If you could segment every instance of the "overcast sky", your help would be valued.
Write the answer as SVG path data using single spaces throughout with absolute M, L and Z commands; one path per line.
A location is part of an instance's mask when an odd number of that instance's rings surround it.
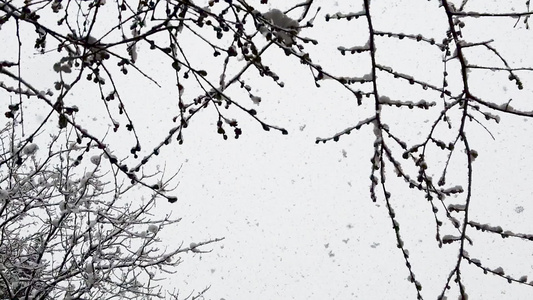
M 166 228 L 164 239 L 167 244 L 199 242 L 212 238 L 225 237 L 223 241 L 205 248 L 212 253 L 186 255 L 182 264 L 168 282 L 185 292 L 211 286 L 205 299 L 416 299 L 416 294 L 399 250 L 382 196 L 373 204 L 369 192 L 374 133 L 370 125 L 335 142 L 315 145 L 315 137 L 328 137 L 373 115 L 373 102 L 369 101 L 358 107 L 353 96 L 333 81 L 326 81 L 317 89 L 308 68 L 278 49 L 272 49 L 263 57 L 286 85 L 282 90 L 270 80 L 253 75 L 245 78 L 262 100 L 259 106 L 245 100 L 239 102 L 258 111 L 258 117 L 266 122 L 288 129 L 288 136 L 273 130 L 266 132 L 245 113 L 230 109 L 227 116 L 236 118 L 243 127 L 243 135 L 236 141 L 231 135 L 225 142 L 216 131 L 217 116 L 211 108 L 196 116 L 184 134 L 185 144 L 164 147 L 156 164 L 170 174 L 181 167 L 177 192 L 180 201 L 172 205 L 161 201 L 156 212 L 162 215 L 172 210 L 174 216 L 183 218 L 176 228 Z M 482 119 L 484 127 L 475 122 L 468 123 L 467 133 L 479 155 L 474 164 L 474 192 L 470 219 L 499 226 L 516 232 L 533 233 L 533 211 L 531 183 L 533 120 L 501 115 L 500 124 Z M 396 179 L 390 165 L 388 176 L 393 203 L 415 274 L 423 287 L 422 294 L 427 299 L 435 299 L 443 289 L 446 278 L 456 264 L 457 244 L 439 246 L 435 240 L 436 228 L 431 207 L 421 193 L 413 193 L 402 180 Z M 138 66 L 163 84 L 161 89 L 135 73 L 117 79 L 123 98 L 128 100 L 129 112 L 145 145 L 161 141 L 171 127 L 177 104 L 175 86 L 168 63 L 162 63 L 145 45 L 139 47 Z M 364 46 L 369 32 L 364 18 L 350 22 L 324 21 L 325 13 L 360 11 L 362 4 L 351 1 L 316 1 L 310 15 L 322 6 L 312 29 L 305 29 L 299 34 L 319 40 L 319 46 L 305 45 L 314 62 L 345 76 L 362 76 L 369 73 L 368 54 L 340 56 L 337 47 Z M 437 1 L 375 1 L 371 9 L 376 30 L 422 35 L 440 42 L 444 36 L 447 23 Z M 438 86 L 442 84 L 442 54 L 437 48 L 407 40 L 380 38 L 376 45 L 378 62 Z M 468 19 L 463 33 L 468 42 L 479 42 L 491 39 L 512 66 L 533 66 L 533 36 L 522 24 L 513 29 L 513 19 Z M 530 244 L 517 239 L 505 239 L 468 228 L 468 234 L 475 242 L 467 251 L 493 269 L 502 266 L 511 276 L 533 275 L 533 251 Z M 525 89 L 519 93 L 506 74 L 475 70 L 471 75 L 472 91 L 489 102 L 504 103 L 512 98 L 514 107 L 532 111 L 533 77 L 521 72 Z M 508 283 L 464 262 L 462 274 L 471 299 L 529 299 L 533 287 Z M 384 121 L 410 143 L 423 142 L 442 106 L 430 110 L 384 109 Z M 97 90 L 86 84 L 72 93 L 88 116 L 79 115 L 104 134 L 110 124 L 97 97 L 89 96 Z M 396 99 L 439 101 L 438 94 L 405 84 L 379 73 L 380 94 Z M 465 158 L 457 156 L 451 165 L 449 183 L 465 185 Z M 211 61 L 211 50 L 191 47 L 190 58 L 209 65 L 206 69 L 220 69 L 221 60 Z M 511 4 L 498 6 L 486 1 L 470 1 L 465 11 L 510 11 Z M 43 86 L 55 79 L 45 77 L 53 65 L 45 58 L 26 53 L 43 68 L 32 69 L 33 75 L 42 78 Z M 466 55 L 471 63 L 486 64 L 497 62 L 487 51 L 472 51 Z M 268 5 L 253 4 L 264 13 L 272 8 L 287 9 L 291 4 L 286 0 L 282 8 L 270 0 Z M 442 168 L 445 157 L 436 150 L 434 161 Z M 129 150 L 132 139 L 125 139 L 116 149 Z M 196 97 L 200 92 L 186 87 L 184 97 Z M 458 87 L 458 73 L 450 74 L 450 86 Z M 464 203 L 464 195 L 448 199 L 446 203 Z M 449 225 L 442 228 L 442 234 L 458 234 Z M 524 1 L 516 1 L 515 11 L 525 10 Z M 449 298 L 456 298 L 457 289 L 454 285 Z M 6 30 L 1 30 L 2 45 L 6 40 Z

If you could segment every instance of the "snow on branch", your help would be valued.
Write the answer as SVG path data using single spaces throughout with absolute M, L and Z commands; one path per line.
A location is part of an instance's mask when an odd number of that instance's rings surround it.
M 272 33 L 284 43 L 285 45 L 290 46 L 295 42 L 293 37 L 299 33 L 300 29 L 298 21 L 293 19 L 289 17 L 284 13 L 278 9 L 271 9 L 271 10 L 263 14 L 263 18 L 267 20 L 271 23 L 272 30 L 268 30 L 266 27 L 262 26 L 258 29 L 263 35 L 272 34 Z

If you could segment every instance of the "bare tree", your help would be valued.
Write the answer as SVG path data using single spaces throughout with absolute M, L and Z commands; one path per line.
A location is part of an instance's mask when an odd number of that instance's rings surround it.
M 401 252 L 418 298 L 422 299 L 422 283 L 417 280 L 395 209 L 396 203 L 385 171 L 388 167 L 411 188 L 418 190 L 429 203 L 434 217 L 438 245 L 458 245 L 458 258 L 440 294 L 442 300 L 455 283 L 461 298 L 467 299 L 466 285 L 461 276 L 461 267 L 467 262 L 511 282 L 533 285 L 525 275 L 506 275 L 502 267 L 488 265 L 467 253 L 467 248 L 474 242 L 467 233 L 473 228 L 492 234 L 532 241 L 533 236 L 470 218 L 475 160 L 481 154 L 471 146 L 468 124 L 473 123 L 485 128 L 485 122 L 499 122 L 499 114 L 533 117 L 531 111 L 513 107 L 510 102 L 481 97 L 471 86 L 470 72 L 478 70 L 505 73 L 518 90 L 524 89 L 521 73 L 533 71 L 532 66 L 515 66 L 493 45 L 493 40 L 477 40 L 463 36 L 471 24 L 487 18 L 511 18 L 517 20 L 515 26 L 528 28 L 530 12 L 529 1 L 509 12 L 497 13 L 472 10 L 473 1 L 432 1 L 439 8 L 444 24 L 440 37 L 426 36 L 417 32 L 405 33 L 378 27 L 370 0 L 362 0 L 359 12 L 322 12 L 321 8 L 311 0 L 304 1 L 287 10 L 265 9 L 245 1 L 209 1 L 199 4 L 190 0 L 123 2 L 108 3 L 104 0 L 80 2 L 54 0 L 17 2 L 0 0 L 0 32 L 13 32 L 8 56 L 0 62 L 1 90 L 13 97 L 5 115 L 11 121 L 3 132 L 4 156 L 2 161 L 4 210 L 0 216 L 4 222 L 1 253 L 4 260 L 3 287 L 11 298 L 23 292 L 27 297 L 54 298 L 60 295 L 92 298 L 129 293 L 127 297 L 150 297 L 153 292 L 149 267 L 164 264 L 175 265 L 176 261 L 167 262 L 166 258 L 185 251 L 199 251 L 196 244 L 168 252 L 156 259 L 148 249 L 161 227 L 178 221 L 167 218 L 159 220 L 146 219 L 157 195 L 175 203 L 177 199 L 166 186 L 167 179 L 144 174 L 144 168 L 172 142 L 183 143 L 191 121 L 202 112 L 211 111 L 216 115 L 216 130 L 223 139 L 244 134 L 238 118 L 252 118 L 266 131 L 273 130 L 288 134 L 286 129 L 263 121 L 252 106 L 262 102 L 255 79 L 262 77 L 283 89 L 285 84 L 276 72 L 276 61 L 266 61 L 266 53 L 274 52 L 299 61 L 310 73 L 318 88 L 327 79 L 350 92 L 358 106 L 371 108 L 369 115 L 330 137 L 316 139 L 317 143 L 335 141 L 367 125 L 371 126 L 375 135 L 371 160 L 370 199 L 384 202 Z M 143 77 L 148 87 L 168 85 L 166 74 L 171 74 L 175 93 L 174 124 L 162 131 L 168 132 L 158 143 L 146 145 L 138 132 L 139 123 L 128 110 L 130 101 L 123 96 L 131 86 L 119 76 Z M 320 43 L 320 37 L 305 37 L 305 30 L 314 26 L 315 18 L 350 23 L 356 22 L 368 30 L 368 36 L 354 38 L 352 46 L 338 45 L 339 55 L 365 56 L 369 66 L 356 76 L 346 76 L 342 70 L 326 69 L 312 54 L 312 47 Z M 434 63 L 442 67 L 442 76 L 437 83 L 382 62 L 378 45 L 380 38 L 413 44 L 413 49 L 436 52 L 440 58 Z M 129 139 L 127 150 L 82 118 L 93 113 L 77 101 L 83 81 L 92 83 L 91 95 L 97 95 L 115 134 Z M 404 112 L 416 109 L 437 114 L 422 140 L 405 135 L 387 123 L 386 111 Z M 31 76 L 25 69 L 22 55 L 30 27 L 36 33 L 34 46 L 50 63 L 54 78 L 51 84 Z M 383 92 L 384 83 L 392 80 L 418 90 L 431 100 L 409 99 Z M 141 203 L 118 203 L 134 184 L 152 190 L 153 197 Z M 35 159 L 35 139 L 45 132 L 53 132 L 44 160 Z M 48 111 L 45 119 L 34 127 L 24 120 L 29 106 Z M 105 190 L 99 170 L 102 158 L 107 160 L 113 188 Z M 152 60 L 162 62 L 161 75 L 144 65 L 138 56 L 149 52 Z M 449 176 L 454 160 L 464 161 L 464 183 Z M 487 62 L 470 62 L 469 51 L 473 49 L 487 52 L 494 58 Z M 138 242 L 139 251 L 121 255 L 102 251 L 123 246 Z M 120 284 L 110 279 L 119 265 L 125 271 Z M 147 289 L 136 291 L 143 271 Z M 39 234 L 21 234 L 28 227 L 39 229 Z M 461 202 L 449 201 L 450 196 L 464 194 Z M 122 225 L 122 215 L 135 217 Z M 56 261 L 57 252 L 63 254 L 63 263 Z M 56 141 L 65 135 L 65 147 Z M 437 164 L 439 155 L 444 157 L 444 165 Z M 125 175 L 129 184 L 117 180 Z M 92 163 L 92 169 L 77 170 Z M 53 129 L 46 123 L 55 119 Z
M 1 190 L 0 221 L 0 289 L 2 296 L 11 299 L 104 299 L 127 298 L 142 299 L 178 297 L 178 293 L 160 285 L 158 281 L 166 273 L 173 273 L 182 260 L 184 253 L 190 252 L 199 253 L 204 251 L 202 246 L 220 240 L 216 239 L 168 249 L 160 247 L 160 230 L 181 221 L 170 216 L 156 217 L 151 214 L 157 198 L 155 191 L 150 197 L 127 201 L 139 194 L 133 183 L 121 179 L 118 170 L 102 171 L 108 163 L 101 160 L 102 154 L 96 154 L 89 158 L 91 164 L 80 164 L 77 157 L 93 150 L 92 147 L 81 147 L 67 135 L 54 137 L 46 148 L 33 143 L 25 144 L 16 137 L 16 126 L 10 121 L 1 132 L 3 166 L 0 172 Z M 162 174 L 140 175 L 139 180 L 154 178 L 161 182 L 154 189 L 161 191 L 169 188 Z M 195 299 L 204 292 L 200 293 L 181 298 Z M 64 137 L 66 143 L 59 143 Z
M 261 63 L 261 55 L 274 41 L 261 49 L 256 47 L 244 30 L 245 18 L 259 27 L 269 40 L 277 33 L 278 44 L 291 44 L 298 23 L 279 12 L 268 19 L 242 1 L 240 5 L 229 4 L 217 14 L 190 1 L 140 2 L 135 8 L 126 2 L 112 4 L 98 1 L 84 3 L 48 1 L 42 3 L 2 1 L 0 5 L 0 24 L 2 32 L 14 30 L 16 43 L 5 44 L 5 58 L 0 62 L 1 90 L 12 99 L 4 115 L 9 121 L 2 131 L 3 152 L 1 161 L 2 203 L 0 214 L 2 234 L 0 249 L 1 267 L 1 294 L 11 299 L 74 299 L 179 297 L 177 293 L 157 285 L 160 272 L 172 272 L 181 261 L 180 254 L 186 252 L 203 253 L 202 246 L 220 240 L 215 239 L 170 249 L 156 248 L 159 230 L 180 221 L 167 216 L 159 220 L 150 214 L 157 197 L 165 197 L 171 204 L 178 200 L 168 186 L 176 174 L 165 179 L 164 172 L 145 174 L 144 166 L 174 139 L 183 143 L 183 131 L 196 113 L 210 106 L 218 111 L 217 131 L 226 139 L 225 125 L 232 128 L 237 139 L 241 133 L 237 120 L 224 117 L 219 106 L 236 106 L 261 123 L 265 130 L 276 129 L 286 134 L 286 130 L 264 123 L 257 118 L 255 110 L 245 108 L 224 93 L 227 88 L 238 83 L 257 104 L 260 100 L 240 78 L 248 68 L 253 67 L 277 81 L 277 76 Z M 156 52 L 174 72 L 177 95 L 175 125 L 163 140 L 140 158 L 142 142 L 127 109 L 128 101 L 121 96 L 121 91 L 128 86 L 119 86 L 116 72 L 126 75 L 131 70 L 138 73 L 150 83 L 159 86 L 158 82 L 136 65 L 138 48 L 141 44 Z M 245 67 L 225 81 L 225 69 L 215 85 L 201 65 L 191 65 L 179 37 L 184 30 L 195 36 L 208 48 L 213 48 L 213 56 L 225 55 L 224 66 L 240 52 L 245 55 Z M 124 130 L 119 124 L 125 120 L 126 136 L 132 136 L 134 141 L 128 153 L 120 152 L 121 143 L 114 143 L 89 122 L 79 121 L 85 112 L 89 116 L 95 112 L 83 111 L 75 95 L 76 87 L 85 80 L 91 81 L 116 134 Z M 49 66 L 55 78 L 52 84 L 46 81 L 52 77 L 36 78 L 25 67 L 30 63 L 21 58 L 26 49 L 29 27 L 37 33 L 33 48 L 52 62 Z M 184 78 L 193 77 L 196 85 L 205 93 L 194 99 L 183 99 Z M 148 199 L 123 200 L 139 185 L 153 192 Z M 195 30 L 206 26 L 217 32 L 214 40 L 223 40 L 219 46 Z M 36 111 L 46 114 L 40 123 L 34 124 L 26 119 Z M 118 22 L 100 21 L 106 12 L 118 17 Z M 200 298 L 204 291 L 186 297 Z M 55 120 L 54 125 L 50 126 L 48 120 Z M 50 135 L 48 142 L 41 136 Z
M 417 266 L 411 264 L 410 254 L 402 236 L 411 233 L 401 231 L 398 213 L 395 209 L 403 199 L 394 195 L 391 179 L 386 176 L 386 169 L 392 170 L 396 176 L 404 180 L 408 187 L 419 191 L 430 205 L 435 222 L 436 241 L 440 247 L 452 247 L 445 244 L 457 245 L 457 258 L 437 299 L 445 299 L 453 287 L 461 299 L 468 299 L 467 284 L 461 275 L 466 263 L 476 266 L 482 273 L 496 275 L 507 281 L 533 286 L 533 281 L 528 281 L 527 274 L 506 274 L 502 266 L 492 265 L 468 253 L 468 249 L 473 247 L 475 240 L 469 237 L 473 229 L 505 238 L 520 238 L 526 243 L 533 241 L 533 233 L 515 233 L 513 228 L 503 228 L 489 220 L 477 220 L 472 218 L 471 204 L 475 201 L 486 201 L 474 196 L 475 185 L 475 160 L 482 151 L 473 146 L 472 137 L 477 129 L 482 128 L 494 139 L 486 123 L 491 122 L 500 123 L 500 115 L 510 116 L 533 117 L 523 99 L 516 99 L 517 107 L 513 107 L 510 100 L 494 95 L 488 96 L 472 85 L 475 79 L 488 80 L 492 72 L 507 74 L 509 81 L 513 82 L 517 91 L 523 90 L 522 74 L 527 77 L 533 70 L 533 66 L 510 64 L 512 57 L 506 57 L 493 44 L 495 39 L 483 40 L 470 34 L 469 27 L 490 19 L 508 18 L 517 30 L 529 29 L 530 1 L 525 1 L 520 8 L 510 7 L 508 12 L 497 13 L 471 10 L 480 4 L 473 1 L 438 1 L 443 20 L 447 23 L 440 34 L 444 38 L 440 40 L 416 32 L 408 33 L 385 30 L 373 24 L 379 17 L 374 14 L 370 0 L 364 0 L 361 11 L 351 13 L 341 12 L 326 14 L 326 20 L 365 23 L 368 30 L 368 39 L 365 45 L 349 47 L 339 45 L 340 55 L 366 55 L 370 62 L 370 68 L 365 76 L 358 78 L 340 78 L 349 83 L 360 83 L 365 86 L 356 92 L 358 105 L 371 102 L 375 110 L 366 118 L 328 138 L 318 138 L 316 142 L 338 141 L 342 137 L 367 125 L 372 126 L 375 134 L 374 153 L 371 159 L 370 195 L 373 202 L 384 200 L 395 233 L 397 245 L 403 255 L 409 273 L 408 278 L 413 284 L 418 299 L 422 299 L 422 284 L 415 275 Z M 403 71 L 395 66 L 402 58 L 397 58 L 393 65 L 388 65 L 380 61 L 380 51 L 376 45 L 385 39 L 396 40 L 412 44 L 413 51 L 442 52 L 441 57 L 442 75 L 439 83 L 417 75 L 423 70 L 434 68 L 435 64 Z M 424 111 L 437 112 L 436 116 L 421 132 L 428 132 L 424 138 L 414 137 L 400 129 L 388 124 L 389 112 L 393 110 L 399 115 L 408 110 L 421 110 L 419 117 L 425 115 Z M 413 88 L 418 89 L 418 93 L 432 100 L 405 98 L 401 93 L 397 96 L 385 92 L 385 83 L 392 79 L 405 89 Z M 457 179 L 448 174 L 458 172 L 464 174 Z M 506 90 L 506 81 L 500 81 L 496 83 Z M 481 54 L 490 58 L 485 61 L 479 59 Z M 357 45 L 362 41 L 354 39 L 353 44 Z M 528 94 L 523 92 L 520 97 L 526 98 Z M 480 70 L 489 72 L 472 74 Z M 452 197 L 459 194 L 464 194 L 460 198 Z M 323 79 L 320 75 L 316 81 Z

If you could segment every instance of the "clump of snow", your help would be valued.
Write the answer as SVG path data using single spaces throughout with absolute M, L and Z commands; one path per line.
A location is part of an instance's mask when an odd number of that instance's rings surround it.
M 24 154 L 29 155 L 33 155 L 39 148 L 36 144 L 32 143 L 30 144 L 28 144 L 23 150 Z
M 59 208 L 62 214 L 64 212 L 68 209 L 67 203 L 65 201 L 61 201 L 59 204 Z
M 445 189 L 443 189 L 440 191 L 446 194 L 451 194 L 460 193 L 464 192 L 464 190 L 462 186 L 458 185 Z
M 101 160 L 101 156 L 99 155 L 95 155 L 90 158 L 91 163 L 96 164 L 94 165 L 98 165 L 99 164 Z
M 474 161 L 478 156 L 479 155 L 477 151 L 472 149 L 471 151 L 470 149 L 470 156 L 472 161 Z
M 497 123 L 501 122 L 500 121 L 500 116 L 498 115 L 492 114 L 488 112 L 484 112 L 485 115 L 487 119 L 492 119 Z
M 366 14 L 366 10 L 363 9 L 363 10 L 357 12 L 345 13 L 338 12 L 334 14 L 330 15 L 331 14 L 326 14 L 325 19 L 326 17 L 326 21 L 328 21 L 331 19 L 346 19 L 351 20 L 349 19 L 353 18 L 357 19 L 358 17 L 365 16 Z
M 502 235 L 505 236 L 514 236 L 515 234 L 515 233 L 509 230 L 507 230 L 503 232 Z
M 157 233 L 159 229 L 158 226 L 157 226 L 153 224 L 152 224 L 148 226 L 148 231 L 155 234 L 156 233 Z
M 442 238 L 442 242 L 445 244 L 449 244 L 455 241 L 457 241 L 461 239 L 461 237 L 457 236 L 450 235 L 446 235 Z
M 503 231 L 503 230 L 501 226 L 495 226 L 490 228 L 492 232 L 493 230 L 493 232 L 502 233 Z
M 504 271 L 502 267 L 499 267 L 495 269 L 494 268 L 493 272 L 499 275 L 504 275 Z
M 466 205 L 464 204 L 449 204 L 448 207 L 449 210 L 452 211 L 458 211 L 456 212 L 465 211 L 466 209 Z
M 195 253 L 199 253 L 200 251 L 200 250 L 196 248 L 200 245 L 196 244 L 198 243 L 192 242 L 190 244 L 190 250 Z
M 86 263 L 85 266 L 85 271 L 89 274 L 90 274 L 94 273 L 94 269 L 93 267 L 92 260 L 89 259 Z
M 271 10 L 263 14 L 263 17 L 271 22 L 275 26 L 280 30 L 275 30 L 275 35 L 283 41 L 283 43 L 289 46 L 293 44 L 294 41 L 292 37 L 293 34 L 297 34 L 300 30 L 298 21 L 294 20 L 278 9 L 271 9 Z M 266 35 L 270 31 L 264 27 L 259 27 L 260 32 Z
M 250 97 L 253 103 L 257 105 L 259 105 L 261 101 L 261 97 L 251 95 Z
M 368 39 L 364 46 L 355 46 L 347 48 L 343 46 L 339 46 L 337 49 L 341 52 L 342 55 L 345 55 L 345 52 L 350 52 L 353 54 L 356 52 L 360 53 L 360 52 L 372 50 L 370 48 L 370 42 Z
M 133 42 L 129 44 L 128 45 L 127 49 L 133 63 L 137 61 L 138 55 L 137 49 L 136 47 L 136 43 Z

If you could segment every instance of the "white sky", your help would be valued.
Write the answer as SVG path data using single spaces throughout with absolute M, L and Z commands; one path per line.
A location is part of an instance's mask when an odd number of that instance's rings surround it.
M 173 205 L 160 201 L 157 213 L 165 214 L 170 210 L 183 221 L 175 228 L 167 228 L 164 239 L 167 244 L 198 242 L 211 238 L 224 237 L 208 254 L 190 254 L 169 281 L 185 293 L 211 285 L 205 299 L 416 299 L 414 287 L 407 280 L 408 273 L 401 253 L 397 248 L 393 230 L 381 194 L 376 204 L 369 199 L 369 182 L 374 135 L 369 125 L 337 142 L 315 145 L 314 138 L 330 136 L 373 114 L 371 101 L 358 108 L 354 98 L 334 82 L 324 82 L 317 90 L 307 68 L 273 48 L 264 58 L 286 85 L 280 90 L 269 78 L 245 78 L 262 101 L 258 108 L 244 98 L 240 103 L 257 109 L 262 120 L 286 128 L 290 134 L 285 136 L 275 131 L 266 132 L 242 112 L 231 110 L 228 116 L 237 118 L 243 129 L 243 134 L 237 141 L 230 136 L 226 142 L 216 132 L 217 115 L 210 109 L 196 117 L 185 132 L 185 144 L 163 147 L 158 163 L 170 174 L 182 165 L 177 192 L 180 200 Z M 470 219 L 522 233 L 533 233 L 533 207 L 530 175 L 533 158 L 529 154 L 533 149 L 531 121 L 520 117 L 504 117 L 499 124 L 484 122 L 495 140 L 477 123 L 468 123 L 467 133 L 479 155 L 474 164 L 474 194 Z M 447 245 L 439 249 L 435 240 L 435 222 L 430 206 L 421 193 L 414 193 L 394 176 L 389 165 L 389 183 L 405 246 L 410 251 L 413 270 L 423 287 L 422 294 L 427 299 L 435 299 L 444 286 L 445 279 L 455 264 L 457 245 Z M 147 152 L 168 133 L 177 105 L 175 83 L 167 71 L 171 67 L 144 46 L 139 49 L 138 66 L 163 84 L 161 89 L 134 73 L 117 81 L 125 98 Z M 365 45 L 367 33 L 365 18 L 350 22 L 324 21 L 324 13 L 359 11 L 361 4 L 352 5 L 350 1 L 317 1 L 310 14 L 322 5 L 313 29 L 302 30 L 301 35 L 319 39 L 319 46 L 306 45 L 314 61 L 339 75 L 362 76 L 369 72 L 367 54 L 340 56 L 336 46 Z M 437 1 L 374 1 L 372 9 L 376 30 L 419 34 L 442 41 L 446 24 Z M 443 67 L 439 50 L 412 41 L 383 38 L 377 41 L 379 63 L 440 86 Z M 512 66 L 533 66 L 533 36 L 521 26 L 513 30 L 514 19 L 469 19 L 464 32 L 468 42 L 477 42 L 491 39 Z M 503 239 L 468 228 L 468 234 L 475 242 L 467 251 L 490 268 L 501 266 L 511 276 L 533 275 L 533 249 L 531 244 L 513 238 Z M 520 94 L 504 73 L 471 72 L 473 93 L 491 102 L 504 103 L 513 98 L 512 106 L 532 110 L 533 77 L 523 73 L 524 90 Z M 533 287 L 507 283 L 464 262 L 462 272 L 468 293 L 472 299 L 529 299 Z M 425 138 L 435 117 L 440 111 L 439 107 L 428 111 L 383 108 L 384 121 L 409 142 L 420 142 Z M 439 101 L 438 95 L 393 80 L 379 73 L 380 93 L 395 99 Z M 72 92 L 77 105 L 95 117 L 87 118 L 104 133 L 110 122 L 103 114 L 93 86 L 86 84 Z M 44 87 L 56 79 L 43 75 L 50 74 L 52 64 L 47 58 L 28 52 L 24 54 L 41 67 L 27 66 Z M 457 151 L 449 183 L 466 186 L 464 160 Z M 472 1 L 470 10 L 510 12 L 511 4 L 497 6 L 496 1 Z M 191 59 L 206 63 L 212 51 L 190 46 Z M 470 63 L 496 62 L 484 51 L 467 53 Z M 130 151 L 132 139 L 118 139 L 110 133 L 117 150 Z M 457 234 L 450 225 L 442 227 L 441 234 Z M 446 203 L 463 203 L 464 196 L 446 199 Z M 1 45 L 6 41 L 7 25 L 0 32 Z M 185 97 L 195 97 L 199 92 L 185 89 Z M 434 161 L 442 166 L 443 158 L 436 150 Z M 516 1 L 515 11 L 524 10 L 523 1 Z M 274 6 L 255 4 L 263 12 Z M 457 289 L 454 285 L 449 298 L 456 298 Z M 453 80 L 453 73 L 449 84 L 455 88 L 458 83 Z M 449 73 L 456 71 L 451 63 Z

